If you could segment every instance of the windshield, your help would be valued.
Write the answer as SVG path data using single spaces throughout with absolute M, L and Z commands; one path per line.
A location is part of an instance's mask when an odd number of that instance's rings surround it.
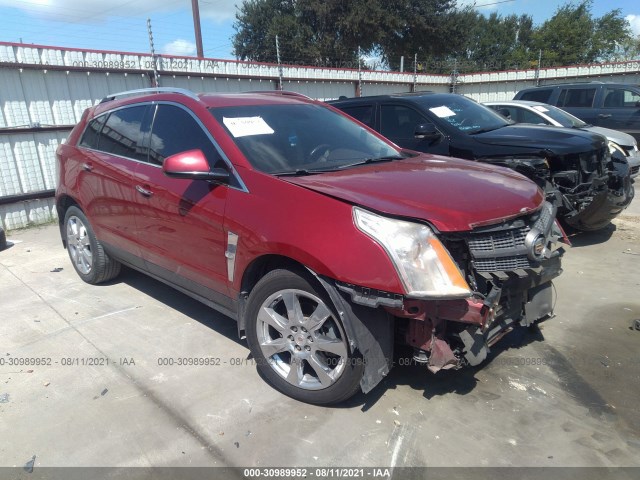
M 436 95 L 425 97 L 423 105 L 427 107 L 427 109 L 431 116 L 437 118 L 437 123 L 445 122 L 459 131 L 469 134 L 474 134 L 494 130 L 512 124 L 495 111 L 468 98 L 458 95 L 448 95 L 444 96 Z
M 581 120 L 565 111 L 556 107 L 549 105 L 536 105 L 531 108 L 543 113 L 549 117 L 556 121 L 565 127 L 582 128 L 587 126 L 587 124 Z
M 379 160 L 401 159 L 405 156 L 358 124 L 348 118 L 320 105 L 310 104 L 269 104 L 265 105 L 247 105 L 228 107 L 210 108 L 210 112 L 226 130 L 254 168 L 267 173 L 276 174 L 305 174 L 336 170 Z

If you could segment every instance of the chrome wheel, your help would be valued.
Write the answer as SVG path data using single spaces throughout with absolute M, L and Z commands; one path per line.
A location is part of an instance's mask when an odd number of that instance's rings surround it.
M 80 273 L 87 275 L 91 272 L 93 263 L 93 255 L 91 247 L 91 243 L 88 231 L 82 220 L 75 216 L 70 216 L 67 221 L 66 228 L 66 234 L 67 246 L 72 260 L 75 266 Z
M 307 390 L 320 390 L 331 386 L 340 378 L 349 359 L 346 337 L 341 325 L 334 317 L 332 312 L 323 300 L 308 292 L 296 289 L 279 290 L 267 298 L 260 307 L 257 318 L 256 335 L 260 350 L 271 368 L 291 385 Z

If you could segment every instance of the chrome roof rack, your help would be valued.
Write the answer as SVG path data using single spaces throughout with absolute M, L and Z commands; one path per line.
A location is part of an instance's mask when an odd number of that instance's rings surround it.
M 131 90 L 117 93 L 109 95 L 103 98 L 100 102 L 101 104 L 110 101 L 115 100 L 116 98 L 128 95 L 144 94 L 163 93 L 172 93 L 181 94 L 187 96 L 192 99 L 199 101 L 200 99 L 196 94 L 189 90 L 181 88 L 169 87 L 150 87 L 152 88 L 147 88 Z

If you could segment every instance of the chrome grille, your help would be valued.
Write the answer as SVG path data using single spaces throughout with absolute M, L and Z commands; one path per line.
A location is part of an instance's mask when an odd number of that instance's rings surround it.
M 474 234 L 468 241 L 468 245 L 472 252 L 494 252 L 499 253 L 500 250 L 511 249 L 524 245 L 526 235 L 531 230 L 528 226 L 500 232 L 481 234 Z

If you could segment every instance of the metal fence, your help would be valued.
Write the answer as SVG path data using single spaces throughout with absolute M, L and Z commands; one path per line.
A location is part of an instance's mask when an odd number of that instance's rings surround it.
M 52 220 L 55 216 L 52 197 L 56 182 L 55 151 L 87 107 L 95 104 L 110 93 L 153 86 L 155 65 L 161 85 L 186 88 L 196 92 L 233 92 L 280 89 L 279 65 L 211 59 L 200 60 L 183 57 L 153 57 L 143 54 L 58 48 L 0 42 L 0 220 L 5 229 L 13 229 Z M 282 88 L 324 100 L 345 96 L 386 94 L 424 90 L 461 93 L 479 101 L 510 99 L 519 90 L 537 83 L 607 79 L 628 83 L 640 83 L 640 61 L 532 70 L 452 75 L 366 71 L 286 65 L 282 65 Z

